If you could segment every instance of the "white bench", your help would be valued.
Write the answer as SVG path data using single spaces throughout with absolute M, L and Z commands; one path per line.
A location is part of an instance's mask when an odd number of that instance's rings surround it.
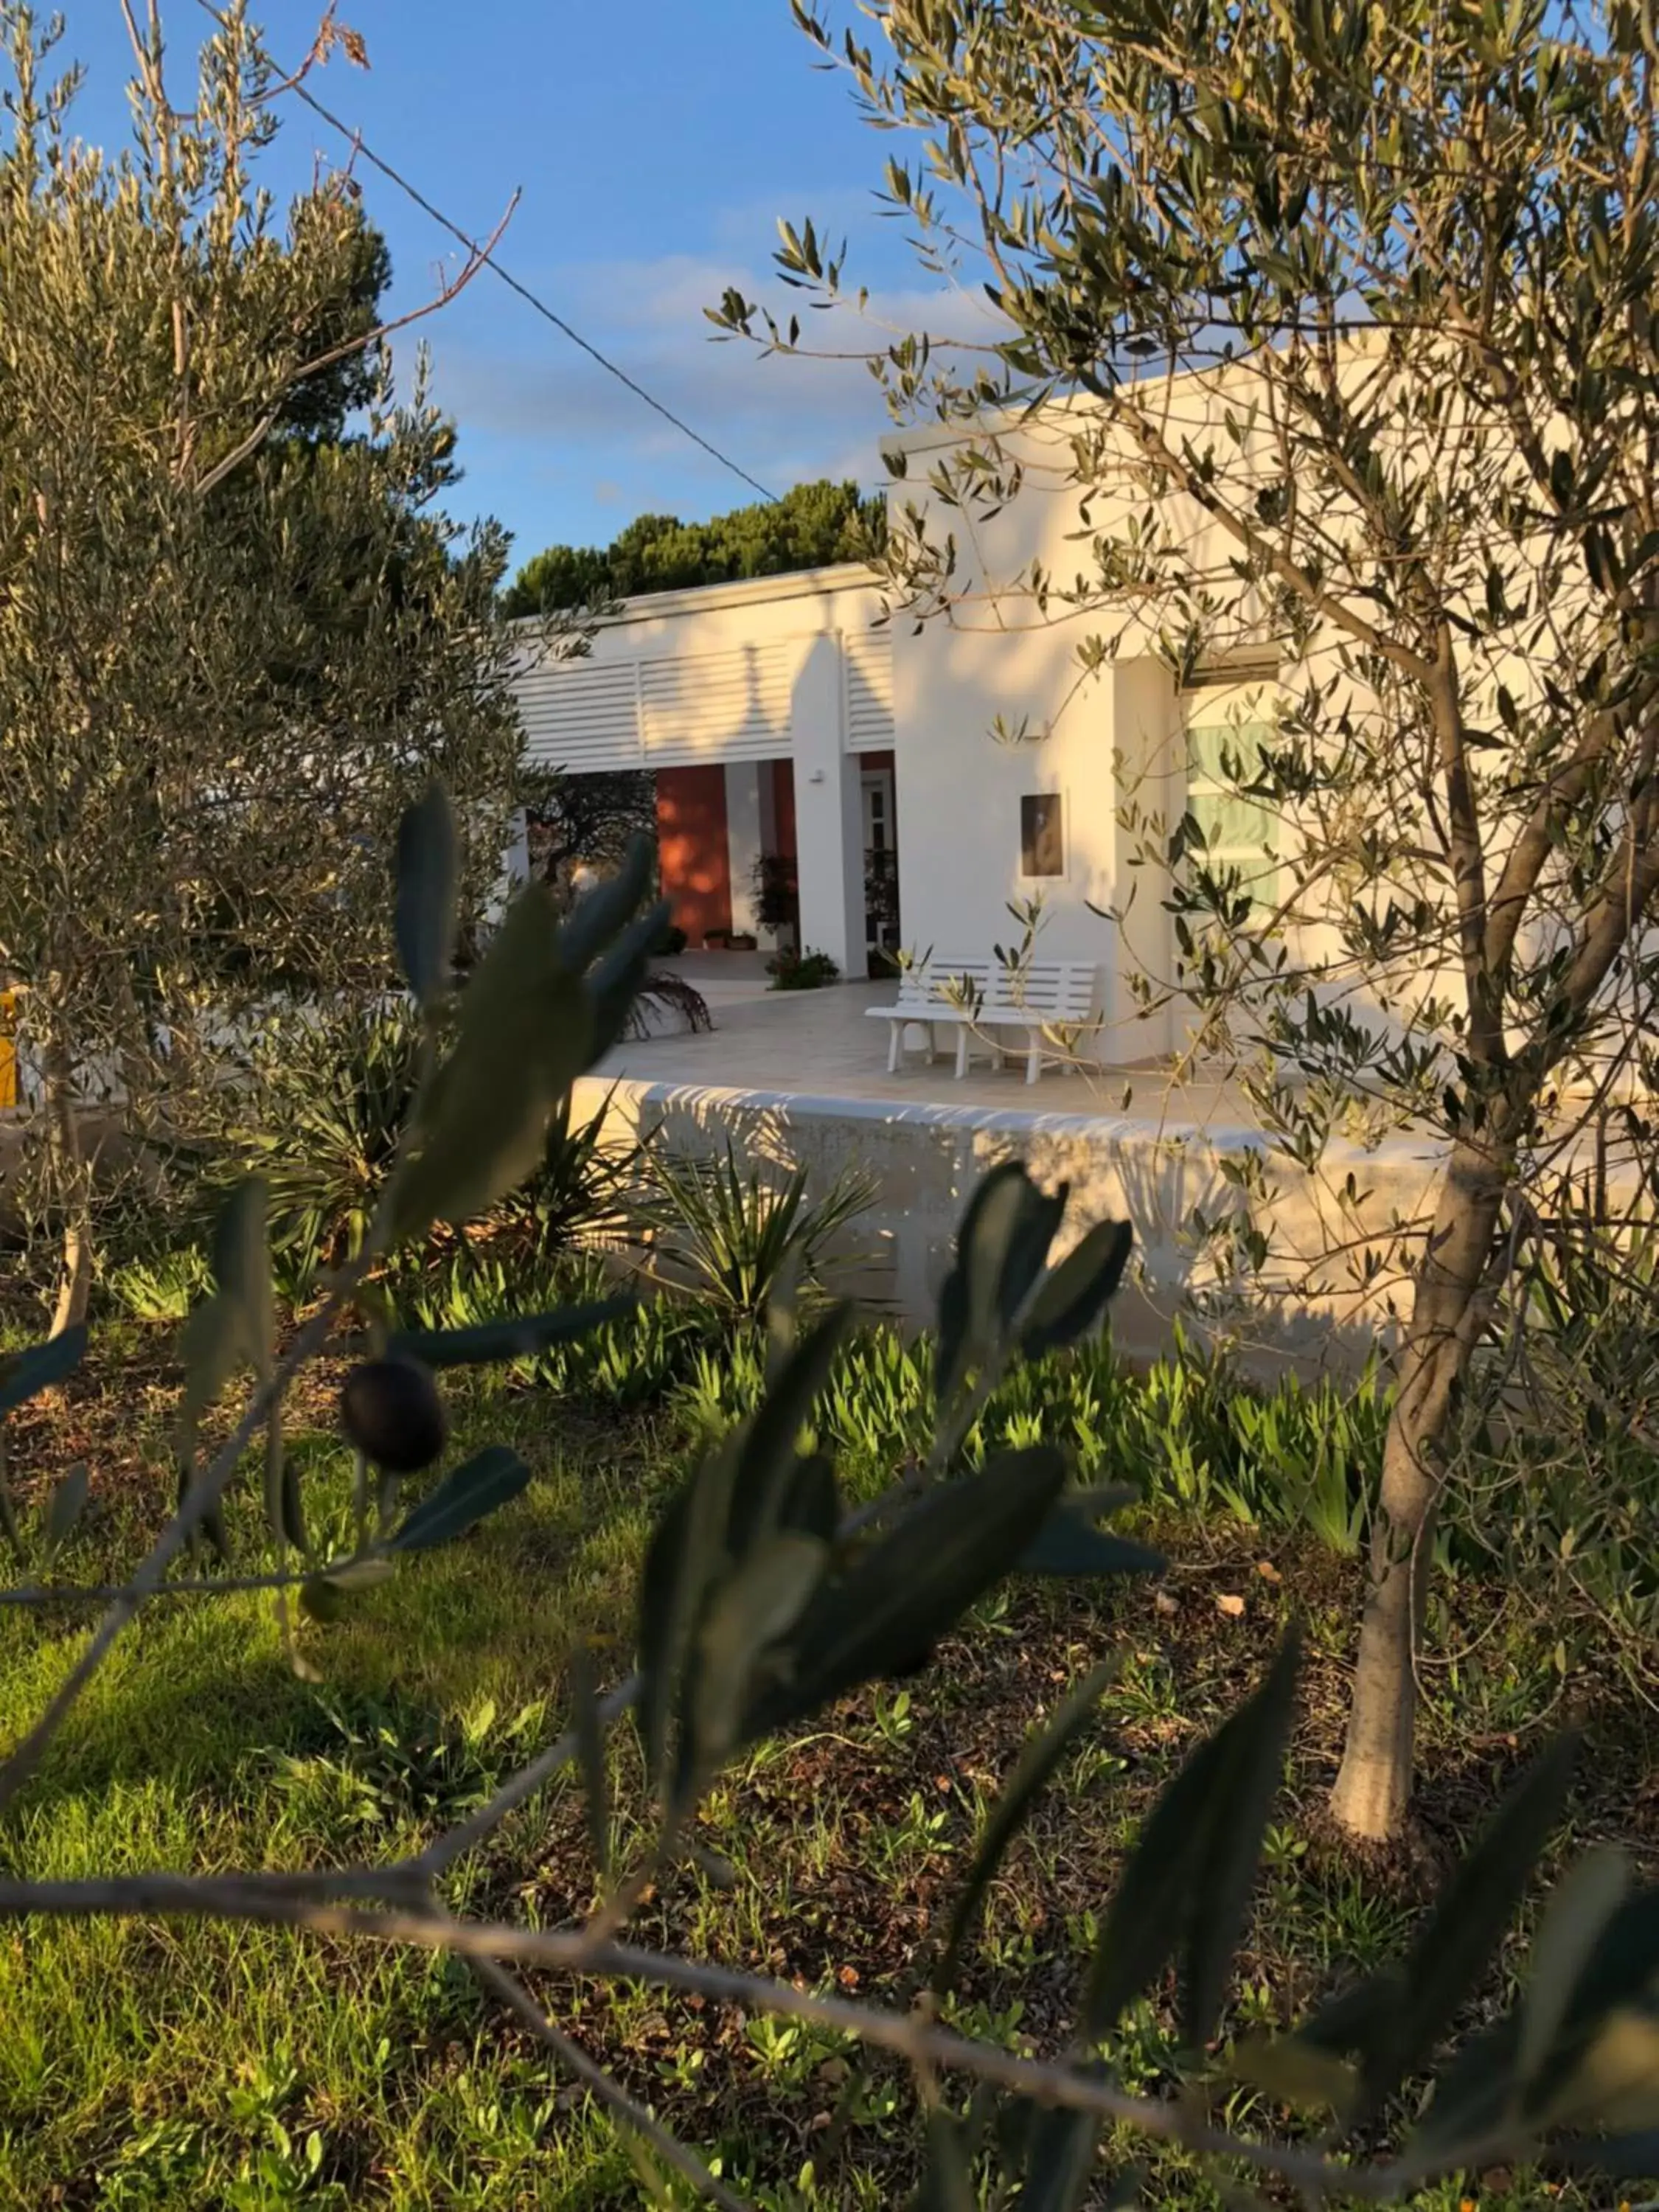
M 959 1080 L 966 1073 L 970 1047 L 981 1043 L 994 1054 L 1011 1049 L 998 1041 L 999 1031 L 1019 1032 L 1028 1083 L 1036 1083 L 1044 1056 L 1065 1065 L 1066 1051 L 1044 1042 L 1057 1031 L 1089 1027 L 1094 1023 L 1097 969 L 1089 963 L 1032 962 L 1012 970 L 997 960 L 953 961 L 936 958 L 902 971 L 897 1000 L 892 1006 L 868 1008 L 867 1014 L 890 1023 L 889 1073 L 897 1071 L 906 1027 L 915 1024 L 927 1029 L 930 1064 L 938 1050 L 937 1028 L 951 1026 L 956 1033 L 956 1076 Z

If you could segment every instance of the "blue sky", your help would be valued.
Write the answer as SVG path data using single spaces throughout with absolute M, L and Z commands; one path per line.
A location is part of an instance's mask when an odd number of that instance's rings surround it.
M 366 39 L 372 68 L 365 74 L 337 55 L 311 82 L 319 96 L 463 227 L 486 235 L 518 188 L 523 197 L 499 252 L 517 276 L 668 404 L 775 491 L 821 473 L 882 481 L 876 445 L 886 420 L 878 391 L 862 366 L 754 361 L 740 345 L 713 343 L 702 313 L 727 284 L 780 299 L 767 270 L 778 216 L 811 215 L 848 239 L 858 279 L 872 286 L 882 318 L 906 329 L 941 321 L 933 283 L 915 270 L 899 226 L 878 216 L 872 194 L 895 141 L 860 121 L 845 79 L 818 73 L 783 0 L 342 0 L 340 15 Z M 701 518 L 753 497 L 483 271 L 458 301 L 425 325 L 438 399 L 457 419 L 465 479 L 455 510 L 496 514 L 514 532 L 516 559 L 551 541 L 604 542 L 643 509 Z M 118 0 L 63 0 L 64 46 L 90 72 L 76 119 L 82 136 L 111 144 L 125 137 L 128 51 Z M 412 305 L 456 259 L 453 245 L 385 180 L 362 170 L 366 204 L 392 245 L 397 307 Z M 317 155 L 337 163 L 345 150 L 320 121 L 291 100 L 263 175 L 279 193 L 304 182 Z M 271 52 L 287 66 L 310 44 L 319 0 L 268 0 L 262 17 Z M 204 18 L 194 0 L 165 0 L 176 97 L 183 105 Z M 837 324 L 837 343 L 860 343 L 855 325 Z

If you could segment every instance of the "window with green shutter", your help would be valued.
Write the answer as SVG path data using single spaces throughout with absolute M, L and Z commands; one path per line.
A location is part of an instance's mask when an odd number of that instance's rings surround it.
M 1189 726 L 1187 732 L 1187 808 L 1203 830 L 1206 842 L 1206 861 L 1212 870 L 1235 867 L 1246 882 L 1271 872 L 1277 853 L 1277 821 L 1269 805 L 1241 794 L 1237 786 L 1253 778 L 1264 749 L 1272 742 L 1273 728 L 1267 722 L 1223 723 Z M 1231 778 L 1224 769 L 1224 760 L 1231 763 L 1236 773 Z

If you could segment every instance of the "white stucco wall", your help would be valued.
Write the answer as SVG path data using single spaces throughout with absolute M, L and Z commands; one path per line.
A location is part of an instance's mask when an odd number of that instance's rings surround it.
M 920 435 L 892 441 L 906 453 L 910 472 L 893 498 L 922 511 L 932 533 L 957 541 L 950 608 L 915 625 L 902 618 L 894 623 L 894 678 L 900 872 L 906 947 L 917 954 L 982 958 L 1021 934 L 1008 907 L 1039 894 L 1043 904 L 1036 957 L 1097 963 L 1103 1023 L 1094 1055 L 1117 1065 L 1161 1056 L 1176 1042 L 1168 1012 L 1145 1018 L 1127 988 L 1127 974 L 1167 964 L 1169 922 L 1159 887 L 1131 865 L 1136 841 L 1118 822 L 1121 796 L 1133 786 L 1143 807 L 1180 815 L 1185 799 L 1179 738 L 1182 710 L 1171 678 L 1142 636 L 1096 673 L 1080 668 L 1078 647 L 1103 628 L 1099 616 L 1038 606 L 1027 583 L 1034 566 L 1060 578 L 1087 567 L 1076 493 L 1037 466 L 1054 458 L 1054 432 L 1039 428 L 1026 437 L 1034 464 L 1019 495 L 969 531 L 928 485 L 929 464 L 957 442 Z M 1036 792 L 1062 795 L 1066 849 L 1063 876 L 1036 882 L 1022 876 L 1020 799 Z M 1127 901 L 1127 933 L 1106 915 Z

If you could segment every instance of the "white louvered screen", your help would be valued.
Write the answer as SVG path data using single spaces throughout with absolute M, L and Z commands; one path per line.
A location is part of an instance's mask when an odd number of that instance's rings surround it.
M 575 773 L 640 768 L 642 759 L 636 663 L 553 662 L 518 675 L 513 687 L 526 737 L 526 760 Z
M 885 629 L 844 633 L 842 641 L 846 672 L 844 732 L 845 750 L 855 753 L 890 748 L 894 743 L 894 728 L 890 629 Z
M 690 765 L 710 760 L 743 761 L 787 756 L 792 749 L 792 696 L 808 641 L 799 639 L 773 641 L 707 654 L 670 659 L 645 659 L 640 665 L 646 759 L 652 767 Z

